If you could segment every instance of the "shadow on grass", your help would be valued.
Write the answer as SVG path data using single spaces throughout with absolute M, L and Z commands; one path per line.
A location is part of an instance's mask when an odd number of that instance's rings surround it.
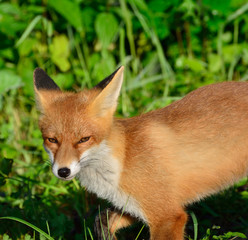
M 212 230 L 218 235 L 228 232 L 239 232 L 243 233 L 248 237 L 248 197 L 247 184 L 238 188 L 232 188 L 225 191 L 216 195 L 210 197 L 198 203 L 191 205 L 188 209 L 188 211 L 193 211 L 197 217 L 198 225 L 198 236 L 200 240 L 205 235 L 208 228 L 210 229 L 214 226 L 218 226 L 221 228 L 217 230 Z M 187 234 L 193 236 L 193 224 L 191 219 L 190 219 L 187 226 Z
M 24 188 L 15 193 L 10 196 L 5 196 L 6 201 L 0 203 L 0 217 L 9 216 L 16 217 L 28 221 L 44 231 L 48 233 L 47 224 L 48 223 L 51 234 L 54 238 L 57 238 L 63 236 L 63 239 L 83 239 L 84 233 L 84 218 L 86 222 L 85 226 L 93 228 L 94 216 L 98 211 L 97 205 L 101 203 L 97 200 L 95 196 L 85 196 L 87 195 L 83 189 L 76 191 L 69 189 L 67 194 L 61 194 L 56 196 L 44 196 L 41 192 L 41 194 L 30 195 L 30 193 L 26 191 L 24 186 Z M 33 236 L 33 230 L 25 225 L 9 220 L 1 220 L 0 229 L 0 235 L 7 234 L 14 239 L 19 239 L 27 233 Z M 9 198 L 15 198 L 16 200 L 11 202 L 11 204 L 7 203 Z M 1 195 L 5 195 L 2 192 Z M 21 201 L 21 204 L 17 203 Z

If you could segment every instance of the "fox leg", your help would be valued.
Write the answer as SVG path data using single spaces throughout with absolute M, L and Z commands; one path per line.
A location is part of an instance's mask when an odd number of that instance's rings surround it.
M 187 215 L 184 210 L 182 210 L 177 212 L 169 214 L 167 213 L 162 217 L 154 219 L 155 221 L 151 222 L 150 220 L 150 226 L 151 240 L 183 240 L 184 238 L 184 228 L 187 221 Z
M 100 215 L 96 216 L 94 228 L 94 230 L 98 240 L 109 239 L 117 240 L 115 239 L 117 239 L 115 235 L 115 234 L 119 229 L 124 228 L 132 224 L 135 220 L 134 218 L 129 215 L 125 214 L 120 213 L 122 212 L 115 211 L 111 209 L 106 209 L 100 213 Z

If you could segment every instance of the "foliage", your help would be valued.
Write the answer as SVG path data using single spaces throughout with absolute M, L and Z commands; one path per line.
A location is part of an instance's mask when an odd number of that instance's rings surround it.
M 98 203 L 104 208 L 107 204 L 84 191 L 76 182 L 62 182 L 52 176 L 46 154 L 42 148 L 41 135 L 37 125 L 38 115 L 34 102 L 32 77 L 34 68 L 38 66 L 46 70 L 62 89 L 77 90 L 87 87 L 91 87 L 115 70 L 118 65 L 125 65 L 125 79 L 117 115 L 128 117 L 166 105 L 180 98 L 190 91 L 200 86 L 225 80 L 244 81 L 248 79 L 247 67 L 248 63 L 248 4 L 246 0 L 145 0 L 105 0 L 101 1 L 75 0 L 1 0 L 0 5 L 0 158 L 0 217 L 11 216 L 30 223 L 57 239 L 91 239 L 94 217 L 98 212 Z M 191 207 L 197 216 L 187 227 L 187 231 L 192 237 L 196 232 L 203 239 L 229 239 L 235 236 L 242 236 L 241 232 L 248 234 L 247 207 L 248 196 L 247 181 L 241 183 L 233 189 L 213 198 Z M 2 218 L 0 226 L 0 239 L 44 239 L 31 229 L 20 223 Z M 120 239 L 134 239 L 141 229 L 142 223 L 126 232 L 121 232 Z M 148 229 L 143 229 L 139 238 L 147 239 Z M 222 226 L 217 233 L 211 228 L 213 224 Z

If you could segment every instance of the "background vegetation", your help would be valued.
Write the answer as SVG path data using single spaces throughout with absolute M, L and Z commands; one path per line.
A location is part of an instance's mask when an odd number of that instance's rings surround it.
M 77 90 L 93 86 L 116 69 L 118 65 L 125 65 L 125 79 L 117 115 L 128 117 L 166 105 L 180 98 L 190 91 L 203 85 L 227 80 L 244 81 L 248 80 L 248 5 L 247 0 L 110 0 L 1 0 L 0 5 L 0 186 L 0 217 L 11 216 L 28 221 L 56 239 L 91 239 L 94 218 L 98 211 L 106 207 L 107 203 L 84 191 L 76 180 L 69 182 L 62 182 L 52 175 L 47 156 L 42 147 L 41 135 L 37 125 L 38 115 L 34 102 L 32 75 L 34 68 L 39 66 L 46 70 L 62 89 Z M 248 201 L 247 178 L 231 189 L 189 208 L 190 218 L 187 228 L 187 237 L 193 239 L 235 239 L 232 237 L 248 235 Z M 44 239 L 44 235 L 40 235 L 31 228 L 12 220 L 0 219 L 0 239 Z M 119 234 L 121 239 L 135 239 L 140 231 L 142 223 Z M 148 239 L 149 233 L 145 227 L 138 239 Z

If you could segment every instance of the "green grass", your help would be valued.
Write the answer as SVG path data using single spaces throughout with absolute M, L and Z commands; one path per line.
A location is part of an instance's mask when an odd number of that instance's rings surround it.
M 52 175 L 47 155 L 43 149 L 41 135 L 38 126 L 38 114 L 34 101 L 32 77 L 34 68 L 39 66 L 46 70 L 64 90 L 77 90 L 87 87 L 91 87 L 115 70 L 118 65 L 125 65 L 125 79 L 116 116 L 129 117 L 167 105 L 179 99 L 192 90 L 204 85 L 226 80 L 243 81 L 248 80 L 248 21 L 247 14 L 248 6 L 246 0 L 227 0 L 223 1 L 205 0 L 200 1 L 186 0 L 181 1 L 177 0 L 166 1 L 162 0 L 133 1 L 129 0 L 111 1 L 62 0 L 44 1 L 12 1 L 2 0 L 0 4 L 0 185 L 0 239 L 44 239 L 45 234 L 54 239 L 94 239 L 93 228 L 94 218 L 98 213 L 99 206 L 103 209 L 110 205 L 84 190 L 77 181 L 63 182 Z M 233 239 L 237 236 L 242 236 L 238 232 L 248 235 L 248 191 L 246 178 L 229 190 L 189 207 L 190 216 L 186 231 L 188 239 Z M 141 222 L 126 230 L 122 230 L 118 235 L 120 239 L 149 239 L 149 231 Z

